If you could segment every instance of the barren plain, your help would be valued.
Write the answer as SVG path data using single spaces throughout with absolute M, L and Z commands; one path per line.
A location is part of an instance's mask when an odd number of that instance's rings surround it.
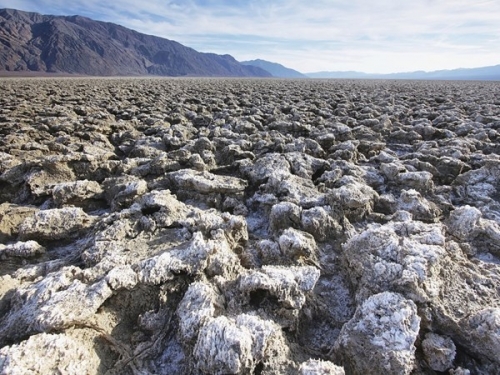
M 0 373 L 7 374 L 484 374 L 500 374 L 500 82 L 274 80 L 270 79 L 176 79 L 6 78 L 0 82 Z

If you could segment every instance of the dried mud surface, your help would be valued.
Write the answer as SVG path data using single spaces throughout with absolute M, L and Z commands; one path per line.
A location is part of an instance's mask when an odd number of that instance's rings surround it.
M 425 82 L 203 79 L 8 79 L 1 79 L 0 116 L 0 374 L 14 374 L 495 374 L 500 370 L 500 84 L 481 82 Z

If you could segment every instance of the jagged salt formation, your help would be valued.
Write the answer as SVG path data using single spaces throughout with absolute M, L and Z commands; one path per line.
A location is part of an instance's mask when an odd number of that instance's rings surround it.
M 5 79 L 0 97 L 0 373 L 126 374 L 153 373 L 198 374 L 435 374 L 500 373 L 500 192 L 499 171 L 500 87 L 495 83 L 230 80 L 68 79 Z

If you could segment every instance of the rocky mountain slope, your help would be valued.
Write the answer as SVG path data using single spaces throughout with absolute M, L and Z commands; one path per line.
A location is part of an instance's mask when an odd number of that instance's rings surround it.
M 490 82 L 481 83 L 199 79 L 2 79 L 0 95 L 0 374 L 224 374 L 301 375 L 324 374 L 452 375 L 500 374 L 500 85 Z
M 219 55 L 208 53 L 201 53 L 173 41 L 140 33 L 115 24 L 96 21 L 78 16 L 65 17 L 59 16 L 49 16 L 9 9 L 0 9 L 0 71 L 45 72 L 101 76 L 124 75 L 196 76 L 245 76 L 262 77 L 271 76 L 268 72 L 256 67 L 242 65 L 229 55 Z
M 284 78 L 307 78 L 307 76 L 293 69 L 284 66 L 280 64 L 259 59 L 255 59 L 257 60 L 241 61 L 241 65 L 242 64 L 249 66 L 253 66 L 261 68 L 267 71 L 273 75 L 273 77 Z

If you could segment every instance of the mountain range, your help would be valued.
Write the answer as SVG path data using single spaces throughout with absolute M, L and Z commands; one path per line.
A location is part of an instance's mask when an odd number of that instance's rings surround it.
M 389 79 L 416 79 L 431 80 L 436 79 L 459 80 L 500 80 L 500 65 L 468 69 L 441 70 L 430 72 L 419 71 L 406 73 L 374 74 L 352 71 L 332 71 L 308 73 L 302 73 L 279 64 L 259 59 L 239 62 L 229 55 L 220 55 L 212 53 L 200 53 L 175 41 L 140 33 L 113 23 L 97 21 L 82 16 L 53 16 L 11 9 L 0 9 L 0 75 L 10 74 L 16 72 L 37 74 L 52 73 L 98 76 L 137 76 L 148 75 L 171 76 L 256 77 L 303 78 Z
M 143 34 L 112 23 L 102 22 L 79 16 L 53 16 L 10 9 L 0 9 L 0 71 L 17 72 L 59 73 L 98 76 L 127 75 L 198 76 L 270 77 L 272 75 L 261 68 L 240 64 L 232 56 L 198 52 L 177 42 L 162 38 Z
M 381 79 L 434 80 L 500 80 L 500 65 L 494 65 L 496 66 L 491 66 L 476 68 L 464 68 L 448 70 L 440 70 L 428 72 L 420 71 L 385 74 L 374 74 L 352 71 L 329 71 L 310 73 L 306 73 L 306 77 L 313 78 L 359 79 Z
M 307 73 L 302 73 L 286 67 L 280 64 L 258 59 L 259 60 L 244 61 L 240 63 L 255 66 L 266 70 L 271 73 L 274 77 L 289 78 L 309 78 L 344 79 L 390 79 L 423 80 L 500 80 L 500 65 L 491 66 L 476 68 L 464 68 L 449 70 L 440 70 L 428 72 L 423 71 L 383 74 L 375 74 L 353 71 L 327 71 Z

